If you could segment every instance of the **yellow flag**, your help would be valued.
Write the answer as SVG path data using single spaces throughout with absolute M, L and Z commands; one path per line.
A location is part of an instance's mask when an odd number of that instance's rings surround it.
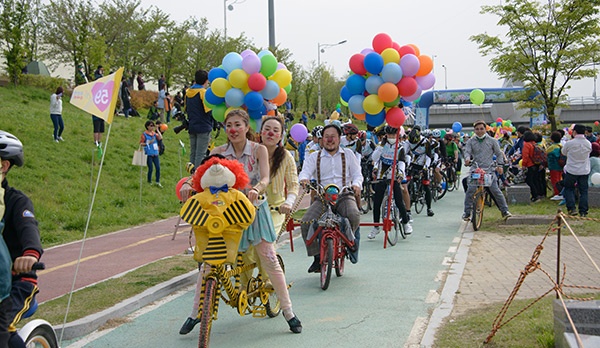
M 114 73 L 89 83 L 78 86 L 74 89 L 70 101 L 71 104 L 97 117 L 101 118 L 107 122 L 112 123 L 113 118 L 122 76 L 124 68 L 122 66 Z

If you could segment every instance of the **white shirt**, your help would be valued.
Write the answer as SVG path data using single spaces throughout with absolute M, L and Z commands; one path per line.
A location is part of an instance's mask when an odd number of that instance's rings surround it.
M 320 170 L 321 176 L 320 181 L 321 185 L 326 186 L 333 183 L 341 189 L 343 185 L 342 174 L 342 151 L 345 155 L 346 167 L 345 173 L 347 186 L 355 186 L 362 188 L 363 178 L 360 165 L 353 151 L 340 147 L 336 153 L 332 155 L 325 150 L 312 153 L 306 158 L 299 176 L 300 181 L 304 180 L 317 179 L 317 159 L 319 155 L 321 156 L 320 165 Z
M 53 114 L 62 115 L 62 101 L 61 97 L 57 98 L 57 94 L 52 94 L 50 98 L 50 114 Z
M 563 171 L 573 175 L 588 175 L 590 172 L 590 166 L 589 155 L 591 151 L 591 144 L 584 136 L 578 134 L 571 140 L 566 142 L 561 150 L 562 154 L 567 157 L 567 161 Z

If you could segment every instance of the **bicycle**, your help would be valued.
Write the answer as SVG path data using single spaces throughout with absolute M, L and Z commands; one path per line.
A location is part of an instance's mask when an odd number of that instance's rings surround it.
M 432 197 L 433 200 L 436 201 L 444 197 L 448 189 L 448 180 L 444 171 L 442 171 L 440 167 L 440 172 L 438 173 L 441 177 L 441 181 L 437 183 L 435 172 L 436 166 L 431 166 L 429 169 L 429 177 L 433 178 L 431 187 Z
M 423 169 L 415 169 L 413 166 L 408 172 L 414 174 L 407 177 L 408 183 L 409 192 L 411 203 L 414 207 L 417 214 L 421 213 L 426 205 L 425 190 L 423 183 L 422 175 Z
M 453 160 L 451 159 L 447 159 L 443 162 L 442 166 L 442 170 L 445 174 L 447 179 L 447 191 L 451 192 L 459 187 L 459 178 L 457 177 L 455 164 Z
M 361 204 L 360 209 L 364 215 L 368 212 L 373 209 L 373 196 L 372 183 L 371 176 L 372 178 L 373 164 L 369 161 L 361 161 L 361 170 L 364 178 L 363 185 L 361 193 Z
M 395 203 L 393 197 L 391 201 L 392 202 L 391 207 L 393 208 L 388 210 L 388 206 L 391 184 L 390 186 L 391 179 L 383 179 L 373 182 L 375 183 L 380 182 L 384 182 L 387 184 L 385 193 L 384 194 L 383 203 L 381 207 L 381 216 L 384 222 L 384 230 L 388 230 L 387 236 L 387 240 L 390 245 L 395 246 L 398 240 L 399 233 L 402 239 L 406 239 L 407 235 L 402 224 L 399 210 Z M 390 212 L 389 219 L 388 218 L 388 211 Z M 387 222 L 391 225 L 386 226 Z
M 471 220 L 474 231 L 478 231 L 481 226 L 485 204 L 486 195 L 489 194 L 485 188 L 491 186 L 493 178 L 493 174 L 488 174 L 481 168 L 477 167 L 475 171 L 470 174 L 469 179 L 470 177 L 469 184 L 471 185 L 475 185 L 478 187 L 473 195 L 473 206 Z M 474 161 L 473 163 L 477 165 Z
M 339 194 L 348 190 L 353 190 L 347 186 L 341 190 L 335 185 L 331 184 L 324 188 L 319 185 L 312 184 L 309 187 L 318 193 L 326 207 L 325 211 L 317 221 L 317 227 L 313 234 L 307 240 L 306 244 L 309 245 L 319 238 L 320 248 L 320 260 L 321 270 L 320 283 L 322 290 L 326 290 L 329 286 L 332 272 L 334 268 L 337 277 L 341 277 L 344 272 L 345 260 L 348 255 L 348 251 L 353 252 L 355 247 L 354 239 L 353 241 L 341 231 L 340 226 L 342 222 L 342 218 L 337 214 L 333 213 L 332 207 L 336 204 Z M 349 196 L 348 199 L 353 199 L 353 196 Z

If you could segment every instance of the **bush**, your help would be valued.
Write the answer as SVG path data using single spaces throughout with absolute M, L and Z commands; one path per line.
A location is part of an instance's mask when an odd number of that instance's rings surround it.
M 67 87 L 69 87 L 68 81 L 62 78 L 30 74 L 22 74 L 20 77 L 19 84 L 24 86 L 35 87 L 43 89 L 51 93 L 55 93 L 57 86 L 63 86 L 65 95 L 71 95 L 71 90 Z
M 141 109 L 149 109 L 152 105 L 154 101 L 158 100 L 158 92 L 154 91 L 147 91 L 130 91 L 131 99 L 131 103 L 132 107 L 139 111 Z

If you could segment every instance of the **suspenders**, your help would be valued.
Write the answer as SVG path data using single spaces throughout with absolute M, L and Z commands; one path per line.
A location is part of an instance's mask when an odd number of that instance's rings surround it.
M 345 153 L 342 149 L 341 155 L 342 165 L 342 186 L 346 186 L 346 164 Z M 317 173 L 317 182 L 320 186 L 321 182 L 321 170 L 320 166 L 321 160 L 321 155 L 323 150 L 321 149 L 319 152 L 317 159 L 316 165 Z

